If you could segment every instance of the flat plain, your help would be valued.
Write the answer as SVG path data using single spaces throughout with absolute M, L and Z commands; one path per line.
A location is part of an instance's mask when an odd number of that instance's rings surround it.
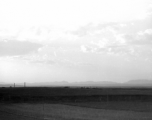
M 117 88 L 69 88 L 64 88 L 0 88 L 0 95 L 1 93 L 0 102 L 0 120 L 152 120 L 152 100 L 151 102 L 152 89 L 139 89 L 131 88 L 127 89 Z
M 0 116 L 1 120 L 36 120 L 40 119 L 41 120 L 45 119 L 50 120 L 151 120 L 152 118 L 152 112 L 144 112 L 117 110 L 112 110 L 98 109 L 82 107 L 77 106 L 73 106 L 58 104 L 12 104 L 10 105 L 1 105 L 1 109 Z

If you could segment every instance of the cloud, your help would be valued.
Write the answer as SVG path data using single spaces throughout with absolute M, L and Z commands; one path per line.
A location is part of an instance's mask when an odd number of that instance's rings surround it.
M 57 41 L 62 39 L 63 40 L 59 42 L 61 42 L 66 41 L 64 42 L 69 41 L 73 41 L 77 39 L 77 36 L 72 34 L 69 32 L 61 29 L 55 28 L 49 26 L 47 27 L 40 26 L 38 27 L 35 26 L 31 27 L 25 28 L 19 31 L 17 36 L 16 37 L 17 40 L 23 40 L 21 41 L 28 40 L 40 43 L 46 44 L 51 43 L 57 40 Z
M 142 31 L 137 33 L 137 38 L 136 42 L 139 44 L 145 45 L 146 44 L 151 44 L 152 46 L 152 29 L 148 29 L 144 31 Z
M 14 39 L 18 33 L 19 30 L 14 28 L 10 29 L 2 28 L 0 28 L 0 39 Z
M 140 45 L 141 46 L 146 45 L 150 46 L 148 45 L 152 45 L 152 29 L 146 29 L 146 30 L 138 32 L 135 34 L 128 34 L 124 35 L 124 39 L 125 38 L 127 43 L 131 45 Z
M 127 49 L 126 42 L 124 38 L 124 34 L 121 34 L 113 29 L 114 28 L 109 27 L 104 29 L 103 30 L 100 34 L 103 34 L 103 37 L 102 35 L 100 40 L 93 40 L 89 43 L 85 45 L 83 45 L 81 46 L 81 50 L 84 52 L 91 52 L 100 53 L 104 52 L 108 53 L 113 52 L 114 54 L 114 51 L 118 53 L 118 49 L 122 51 L 125 49 L 123 48 Z
M 40 64 L 38 63 L 42 64 L 46 62 L 45 61 L 39 60 L 33 60 L 29 62 L 31 63 L 35 63 L 38 64 L 36 63 Z
M 83 39 L 88 39 L 85 41 L 88 41 L 81 46 L 81 50 L 84 52 L 105 53 L 109 54 L 124 55 L 132 55 L 137 56 L 141 55 L 143 56 L 146 52 L 147 50 L 148 55 L 152 54 L 151 50 L 152 40 L 152 26 L 151 22 L 152 18 L 152 15 L 150 15 L 143 19 L 130 21 L 128 22 L 117 22 L 113 23 L 101 24 L 95 25 L 91 24 L 85 27 L 85 29 L 83 28 L 84 31 L 82 32 L 86 33 L 83 37 Z
M 56 64 L 55 60 L 31 60 L 30 63 L 41 64 L 45 64 L 52 65 Z
M 93 52 L 94 51 L 93 47 L 91 47 L 87 45 L 82 45 L 81 48 L 82 51 L 85 52 Z
M 58 67 L 65 66 L 74 66 L 75 64 L 75 62 L 71 61 L 71 60 L 60 57 L 51 57 L 53 56 L 49 53 L 41 54 L 39 52 L 35 53 L 28 55 L 22 56 L 18 59 L 24 61 L 29 64 L 37 65 L 37 64 L 45 66 L 51 65 L 60 66 Z
M 49 60 L 45 62 L 47 63 L 45 64 L 51 64 L 52 65 L 57 63 L 53 60 Z
M 152 3 L 148 5 L 147 8 L 147 13 L 148 15 L 152 15 Z
M 110 27 L 114 29 L 118 29 L 118 27 L 125 27 L 126 25 L 127 24 L 123 24 L 116 22 L 108 22 L 106 23 L 98 24 L 96 25 L 92 23 L 86 24 L 88 25 L 83 26 L 76 30 L 71 32 L 72 34 L 77 35 L 80 37 L 84 37 L 84 36 L 88 35 L 92 34 L 90 35 L 98 33 L 105 30 L 106 29 Z
M 53 28 L 49 26 L 46 27 L 42 26 L 32 27 L 25 29 L 25 28 L 21 30 L 17 33 L 16 37 L 17 38 L 13 37 L 19 41 L 27 41 L 37 43 L 41 43 L 41 44 L 49 46 L 50 47 L 42 47 L 44 48 L 39 47 L 39 53 L 42 54 L 48 53 L 52 54 L 52 56 L 56 57 L 56 50 L 61 51 L 60 48 L 63 48 L 64 51 L 70 51 L 74 49 L 77 50 L 81 47 L 82 52 L 87 52 L 102 53 L 100 52 L 113 53 L 115 52 L 120 54 L 123 50 L 125 54 L 127 50 L 131 49 L 127 46 L 140 45 L 144 45 L 142 44 L 148 45 L 149 42 L 151 44 L 150 40 L 151 38 L 150 28 L 151 26 L 147 28 L 150 23 L 150 19 L 150 18 L 142 20 L 127 22 L 111 22 L 96 24 L 90 23 L 81 27 L 78 29 L 74 31 L 69 31 L 58 29 Z M 146 26 L 145 23 L 149 23 Z M 7 31 L 3 31 L 4 34 Z M 4 36 L 8 37 L 8 34 Z M 145 22 L 145 21 L 149 21 L 149 22 Z
M 43 46 L 42 45 L 37 43 L 33 43 L 28 41 L 24 41 L 10 40 L 2 40 L 4 41 L 0 41 L 0 56 L 10 56 L 23 55 L 27 54 L 31 52 L 39 50 L 37 49 Z

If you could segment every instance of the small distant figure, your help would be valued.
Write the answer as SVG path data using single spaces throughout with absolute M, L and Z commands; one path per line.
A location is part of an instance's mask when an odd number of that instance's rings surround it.
M 26 82 L 24 82 L 24 87 L 26 87 Z

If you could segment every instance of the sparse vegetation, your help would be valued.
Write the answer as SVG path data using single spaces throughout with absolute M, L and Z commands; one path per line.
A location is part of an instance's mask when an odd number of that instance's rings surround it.
M 31 120 L 36 119 L 34 120 L 40 119 L 40 120 L 44 119 L 44 116 L 49 119 L 62 120 L 99 120 L 103 119 L 110 120 L 152 120 L 152 89 L 145 88 L 139 88 L 141 89 L 135 88 L 123 88 L 125 89 L 119 88 L 88 88 L 90 89 L 83 88 L 57 87 L 52 88 L 42 87 L 27 87 L 25 88 L 0 88 L 0 100 L 1 104 L 0 105 L 1 109 L 0 112 L 0 116 L 1 120 L 12 120 L 7 114 L 11 114 L 12 119 L 25 120 Z
M 6 118 L 5 117 L 7 118 L 7 120 L 11 120 L 11 118 L 12 116 L 19 120 L 32 120 L 30 119 L 37 120 L 43 120 L 44 118 L 50 120 L 54 119 L 55 120 L 151 120 L 152 116 L 152 114 L 149 112 L 139 112 L 129 111 L 111 110 L 98 109 L 79 107 L 75 106 L 71 106 L 58 104 L 22 104 L 11 104 L 13 105 L 9 105 L 1 106 L 1 112 L 3 109 L 3 113 L 8 116 L 4 116 L 3 115 L 2 113 L 0 116 L 2 119 L 0 120 L 6 120 L 2 117 Z M 11 116 L 7 115 L 7 114 L 8 113 L 13 113 L 13 115 L 11 114 Z M 43 107 L 44 105 L 44 109 L 43 111 Z M 4 112 L 8 112 L 6 113 Z

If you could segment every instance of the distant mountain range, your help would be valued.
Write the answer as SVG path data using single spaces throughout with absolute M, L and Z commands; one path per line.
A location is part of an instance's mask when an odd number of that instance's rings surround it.
M 129 86 L 142 86 L 147 87 L 145 86 L 150 87 L 152 87 L 152 80 L 131 80 L 129 81 L 124 83 L 124 85 Z
M 152 83 L 152 80 L 131 80 L 125 83 L 127 83 L 131 84 L 129 83 L 134 84 L 145 84 L 149 83 L 147 84 Z
M 73 83 L 65 81 L 57 82 L 40 82 L 30 83 L 26 83 L 26 86 L 30 87 L 32 86 L 36 86 L 40 87 L 41 86 L 45 87 L 58 86 L 68 86 L 83 87 L 152 87 L 152 80 L 132 80 L 122 83 L 107 81 L 100 81 L 96 82 L 92 81 L 80 82 L 71 82 Z M 14 87 L 14 84 L 12 84 L 0 83 L 0 87 Z M 16 82 L 15 87 L 24 87 L 24 84 L 22 83 L 17 83 Z

